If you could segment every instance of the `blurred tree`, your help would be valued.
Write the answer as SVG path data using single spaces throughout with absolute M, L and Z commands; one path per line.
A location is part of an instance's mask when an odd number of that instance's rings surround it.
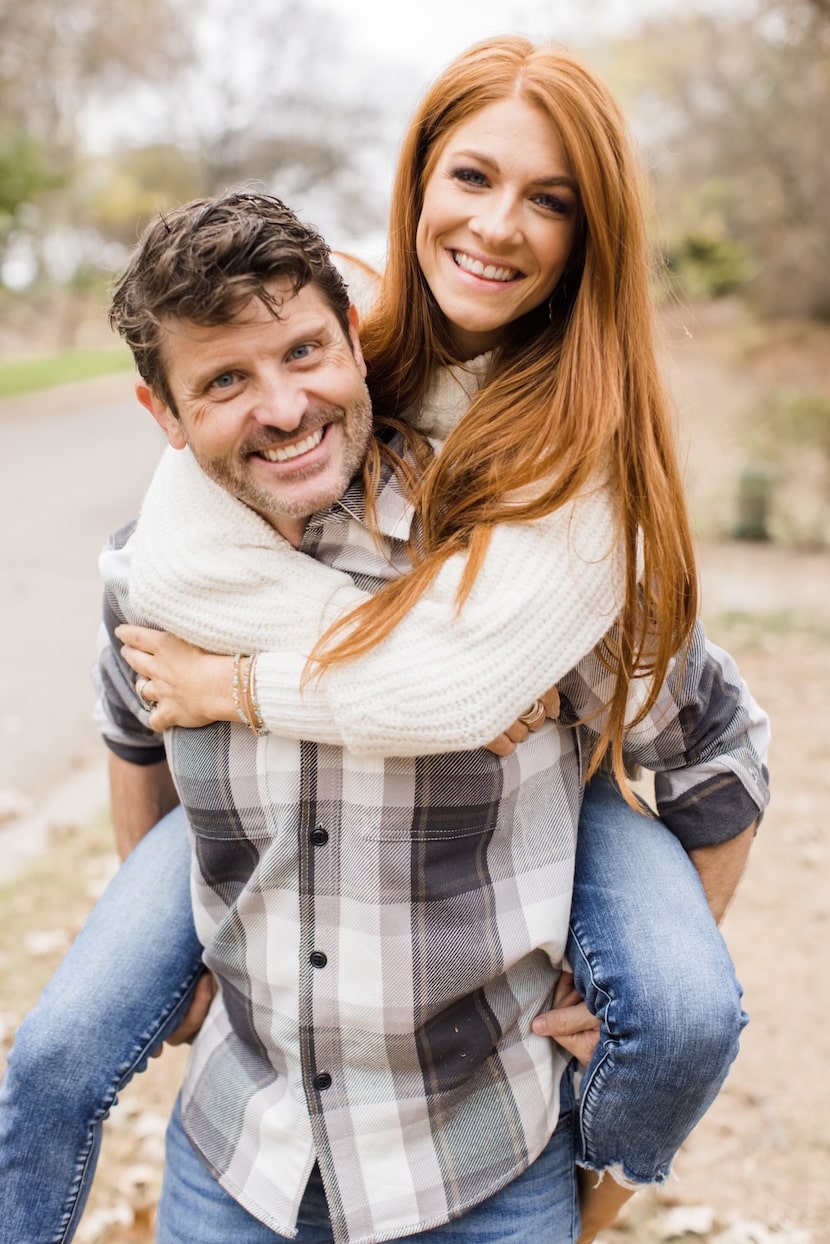
M 830 114 L 830 0 L 756 0 L 736 13 L 693 13 L 651 22 L 622 48 L 628 59 L 627 78 L 649 152 L 670 256 L 706 286 L 706 262 L 710 262 L 708 292 L 726 292 L 740 283 L 751 291 L 764 313 L 830 316 L 830 161 L 827 157 L 827 119 Z
M 186 31 L 186 11 L 182 0 L 144 0 L 140 6 L 108 0 L 31 0 L 0 0 L 0 112 L 6 124 L 38 141 L 54 166 L 62 170 L 73 163 L 88 115 L 113 94 L 127 92 L 135 83 L 162 79 L 179 68 L 190 55 Z
M 234 0 L 206 0 L 192 31 L 195 56 L 177 78 L 173 131 L 180 146 L 191 153 L 201 168 L 201 192 L 218 193 L 233 184 L 254 180 L 265 184 L 301 212 L 322 212 L 321 227 L 338 229 L 358 216 L 366 228 L 374 228 L 384 221 L 385 202 L 378 202 L 374 178 L 367 176 L 366 152 L 383 146 L 382 109 L 375 77 L 371 99 L 367 100 L 364 76 L 356 72 L 343 23 L 329 10 L 322 10 L 307 0 L 249 0 L 243 8 Z

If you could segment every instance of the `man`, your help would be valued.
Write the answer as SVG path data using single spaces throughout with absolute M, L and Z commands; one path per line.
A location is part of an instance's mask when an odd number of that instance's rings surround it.
M 480 1238 L 570 1238 L 573 1211 L 570 1090 L 561 1053 L 530 1030 L 554 990 L 565 949 L 580 773 L 577 734 L 550 726 L 531 737 L 508 762 L 487 752 L 392 761 L 362 760 L 336 747 L 297 743 L 222 723 L 168 735 L 167 759 L 193 832 L 196 927 L 221 988 L 196 1043 L 170 1138 L 158 1239 L 257 1242 L 301 1231 L 300 1239 L 324 1239 L 330 1217 L 334 1240 Z M 374 589 L 405 563 L 405 497 L 389 465 L 383 473 L 377 521 L 387 558 L 366 538 L 365 499 L 355 477 L 374 435 L 355 320 L 323 244 L 275 201 L 250 195 L 183 208 L 149 232 L 116 291 L 113 318 L 133 347 L 142 380 L 137 392 L 176 448 L 187 447 L 214 484 L 258 512 L 286 541 L 330 561 L 352 540 L 353 573 Z M 105 735 L 117 757 L 116 814 L 122 816 L 129 791 L 138 838 L 169 799 L 168 776 L 158 738 L 115 645 L 103 654 Z M 136 294 L 150 268 L 183 283 L 177 310 L 154 320 Z M 667 693 L 630 747 L 633 760 L 656 755 L 669 720 Z M 568 683 L 576 711 L 591 704 L 600 687 L 589 661 Z M 118 575 L 109 582 L 110 628 L 130 615 L 127 578 Z M 219 588 L 210 598 L 217 611 L 230 607 Z

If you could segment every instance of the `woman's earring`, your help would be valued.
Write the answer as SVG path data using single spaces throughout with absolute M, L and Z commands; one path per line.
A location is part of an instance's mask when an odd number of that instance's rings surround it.
M 559 303 L 560 305 L 567 304 L 568 298 L 568 292 L 567 277 L 563 277 L 557 285 L 548 300 L 548 318 L 550 323 L 554 323 L 554 312 L 555 304 Z

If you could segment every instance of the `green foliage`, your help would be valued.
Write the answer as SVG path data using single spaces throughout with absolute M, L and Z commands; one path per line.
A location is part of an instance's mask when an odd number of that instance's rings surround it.
M 0 228 L 7 230 L 9 226 L 18 216 L 22 207 L 31 202 L 46 189 L 54 189 L 62 183 L 62 176 L 50 168 L 45 151 L 40 143 L 30 135 L 17 130 L 0 132 Z
M 670 251 L 669 262 L 688 294 L 695 296 L 720 298 L 740 290 L 745 286 L 751 272 L 751 265 L 745 248 L 736 240 L 710 232 L 692 230 L 685 234 Z
M 763 523 L 772 539 L 798 547 L 827 547 L 830 543 L 830 397 L 817 392 L 780 390 L 768 394 L 751 413 L 747 427 L 747 447 L 752 462 L 743 479 L 764 481 Z M 739 492 L 739 523 L 758 513 Z
M 816 392 L 780 390 L 767 395 L 753 414 L 753 441 L 761 456 L 772 462 L 779 461 L 782 453 L 792 449 L 817 449 L 830 462 L 830 397 Z
M 14 360 L 0 361 L 0 399 L 71 382 L 89 379 L 131 369 L 133 365 L 132 356 L 125 347 L 115 347 L 107 349 L 87 350 L 65 350 L 54 354 Z
M 648 23 L 619 49 L 626 76 L 628 109 L 642 138 L 653 174 L 659 216 L 667 235 L 668 248 L 692 292 L 715 293 L 744 288 L 764 316 L 830 316 L 830 162 L 827 158 L 826 118 L 830 115 L 830 19 L 826 5 L 799 0 L 749 0 L 746 4 L 701 10 L 690 7 Z

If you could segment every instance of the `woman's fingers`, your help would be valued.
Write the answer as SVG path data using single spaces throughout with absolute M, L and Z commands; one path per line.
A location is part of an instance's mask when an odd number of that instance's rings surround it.
M 165 633 L 156 629 L 128 624 L 121 624 L 115 630 L 115 634 L 123 646 L 150 654 L 156 651 Z

